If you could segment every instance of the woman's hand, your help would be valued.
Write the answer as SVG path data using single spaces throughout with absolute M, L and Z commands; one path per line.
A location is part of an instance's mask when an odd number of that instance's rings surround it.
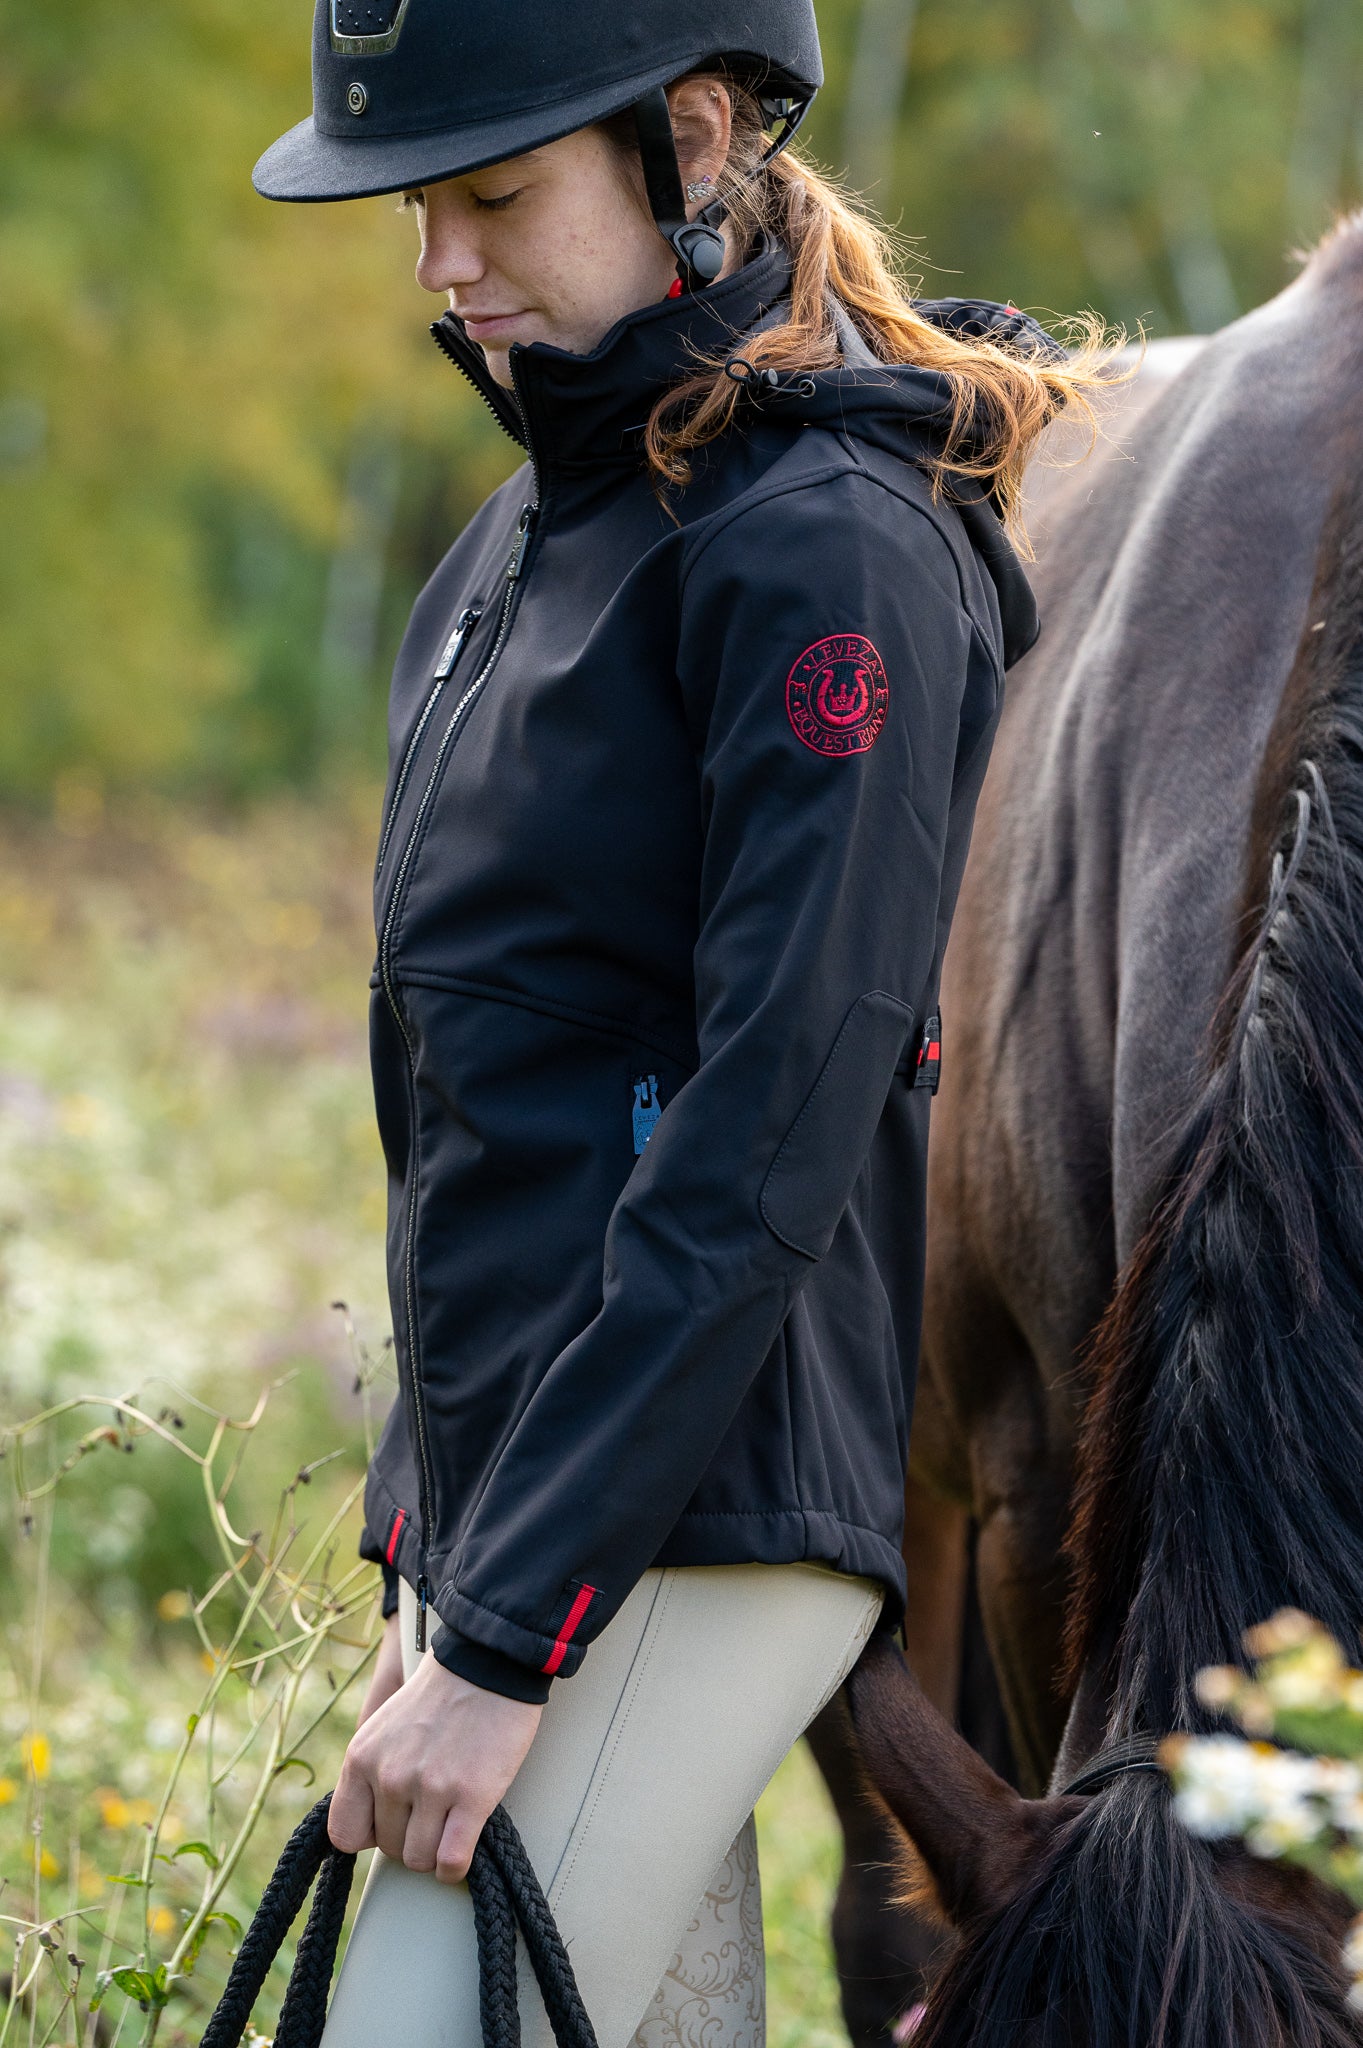
M 413 1871 L 434 1871 L 440 1881 L 453 1884 L 464 1880 L 484 1823 L 513 1780 L 531 1744 L 543 1710 L 475 1686 L 443 1668 L 428 1653 L 410 1680 L 372 1706 L 367 1696 L 362 1723 L 348 1748 L 330 1809 L 328 1831 L 334 1846 L 353 1853 L 375 1845 Z M 369 1693 L 378 1689 L 389 1647 L 386 1636 Z
M 362 1726 L 371 1716 L 403 1684 L 403 1670 L 399 1616 L 395 1613 L 387 1619 L 371 1679 L 357 1718 L 357 1728 Z

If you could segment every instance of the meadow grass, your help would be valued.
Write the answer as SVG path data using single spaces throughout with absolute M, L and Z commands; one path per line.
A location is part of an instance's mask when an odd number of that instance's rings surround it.
M 373 799 L 310 808 L 282 803 L 242 819 L 144 807 L 114 817 L 74 785 L 51 820 L 12 819 L 0 826 L 0 1420 L 10 1431 L 0 1487 L 0 1959 L 14 1936 L 18 1960 L 0 2007 L 0 2048 L 99 2041 L 181 2048 L 196 2040 L 279 1845 L 319 1789 L 333 1782 L 378 1621 L 373 1573 L 354 1561 L 355 1495 L 374 1421 L 393 1391 L 382 1261 L 383 1171 L 369 1101 L 365 1024 L 372 945 L 367 894 Z M 759 1806 L 773 2048 L 830 2048 L 843 2038 L 825 1930 L 838 1853 L 828 1804 L 807 1753 L 795 1752 Z M 15 1438 L 13 1428 L 46 1409 L 51 1419 Z

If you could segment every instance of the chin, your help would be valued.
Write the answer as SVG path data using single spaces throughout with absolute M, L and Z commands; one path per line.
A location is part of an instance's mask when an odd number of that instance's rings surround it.
M 509 359 L 510 342 L 491 345 L 479 343 L 489 373 L 495 382 L 508 389 L 514 388 Z

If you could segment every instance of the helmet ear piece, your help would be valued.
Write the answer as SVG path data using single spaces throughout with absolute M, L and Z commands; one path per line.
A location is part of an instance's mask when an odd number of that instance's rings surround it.
M 693 291 L 713 281 L 723 264 L 723 239 L 715 226 L 689 223 L 670 110 L 665 89 L 660 85 L 635 102 L 633 111 L 648 202 L 657 228 L 675 251 L 682 288 Z M 713 242 L 719 245 L 718 262 L 714 262 Z
M 670 110 L 665 89 L 659 86 L 636 102 L 633 109 L 648 200 L 657 227 L 677 255 L 678 274 L 684 290 L 699 291 L 716 281 L 723 266 L 726 251 L 720 224 L 730 210 L 723 199 L 713 201 L 692 221 L 688 221 Z M 770 126 L 781 123 L 779 132 L 762 157 L 758 172 L 786 147 L 805 116 L 814 95 L 803 99 L 763 96 L 760 103 Z
M 678 257 L 678 267 L 684 288 L 693 290 L 702 289 L 715 281 L 723 267 L 726 251 L 723 234 L 718 227 L 708 224 L 702 219 L 669 234 L 668 238 Z

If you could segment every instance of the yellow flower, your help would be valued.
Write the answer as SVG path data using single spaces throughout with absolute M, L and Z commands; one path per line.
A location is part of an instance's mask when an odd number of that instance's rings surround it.
M 13 1802 L 18 1792 L 18 1787 L 15 1781 L 8 1777 L 0 1777 L 0 1807 Z
M 190 1602 L 188 1596 L 183 1590 L 173 1589 L 166 1592 L 158 1599 L 156 1611 L 160 1619 L 167 1622 L 183 1620 L 190 1612 Z
M 54 1879 L 60 1875 L 60 1866 L 57 1860 L 45 1846 L 40 1852 L 39 1863 L 40 1875 L 45 1879 Z
M 23 1737 L 22 1752 L 25 1765 L 34 1780 L 41 1781 L 48 1777 L 51 1763 L 51 1751 L 48 1739 L 40 1732 Z
M 180 1840 L 184 1833 L 184 1822 L 172 1811 L 168 1811 L 162 1821 L 160 1833 L 163 1841 L 172 1844 Z
M 99 1804 L 101 1822 L 107 1828 L 121 1830 L 128 1826 L 132 1817 L 128 1804 L 118 1792 L 107 1792 L 100 1795 Z
M 163 1936 L 171 1935 L 177 1927 L 177 1916 L 166 1906 L 158 1906 L 151 1915 L 150 1926 L 153 1934 Z
M 211 1674 L 217 1670 L 218 1660 L 214 1654 L 204 1649 L 200 1654 L 200 1664 L 205 1671 Z
M 155 1818 L 156 1808 L 150 1800 L 143 1798 L 136 1798 L 128 1802 L 129 1818 L 138 1826 L 149 1827 Z

